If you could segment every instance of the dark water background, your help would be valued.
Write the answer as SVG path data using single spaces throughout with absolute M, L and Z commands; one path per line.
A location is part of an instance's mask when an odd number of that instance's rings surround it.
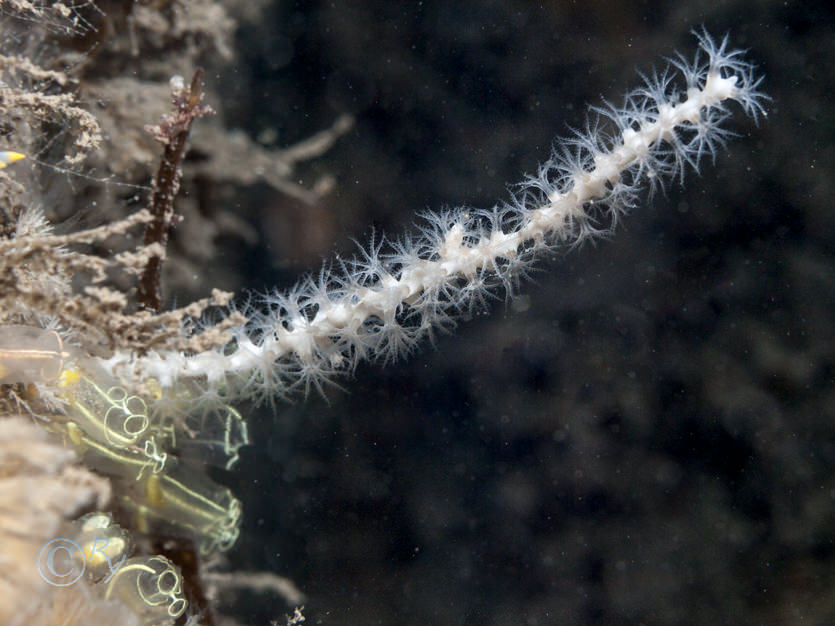
M 279 2 L 239 31 L 240 64 L 224 78 L 225 115 L 253 136 L 284 146 L 317 131 L 345 111 L 356 115 L 356 128 L 313 167 L 337 176 L 336 193 L 308 216 L 267 189 L 247 189 L 239 197 L 241 214 L 258 225 L 262 238 L 256 248 L 228 252 L 252 288 L 284 284 L 377 229 L 400 234 L 420 210 L 462 205 L 489 207 L 549 153 L 553 138 L 585 123 L 585 105 L 618 98 L 666 55 L 694 52 L 693 27 L 730 35 L 767 76 L 762 88 L 774 98 L 759 129 L 740 115 L 730 126 L 740 134 L 715 160 L 633 212 L 614 238 L 540 263 L 541 271 L 513 303 L 495 302 L 490 311 L 397 365 L 362 365 L 341 391 L 280 407 L 276 418 L 263 408 L 250 412 L 256 441 L 230 482 L 245 502 L 244 537 L 232 557 L 237 567 L 270 570 L 292 578 L 307 595 L 306 612 L 310 624 L 512 625 L 577 624 L 835 624 L 835 325 L 835 220 L 832 213 L 835 46 L 832 10 L 816 2 L 387 2 Z M 236 608 L 242 621 L 261 624 L 290 610 L 253 596 Z M 305 244 L 322 231 L 320 248 Z

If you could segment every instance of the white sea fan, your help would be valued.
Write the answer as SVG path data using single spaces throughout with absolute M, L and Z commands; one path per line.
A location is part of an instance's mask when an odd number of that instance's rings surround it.
M 183 378 L 200 378 L 224 388 L 228 394 L 263 400 L 314 389 L 321 393 L 337 373 L 352 370 L 361 359 L 392 360 L 409 352 L 424 338 L 485 307 L 487 300 L 503 293 L 512 297 L 520 279 L 544 253 L 577 245 L 591 237 L 611 234 L 620 216 L 633 208 L 642 194 L 698 168 L 704 156 L 713 157 L 733 133 L 722 125 L 731 114 L 730 104 L 735 101 L 754 120 L 765 114 L 766 97 L 758 88 L 762 79 L 740 50 L 730 50 L 727 37 L 715 41 L 705 32 L 696 33 L 700 48 L 692 62 L 679 55 L 665 69 L 643 76 L 645 84 L 627 94 L 620 105 L 606 104 L 592 109 L 584 129 L 557 143 L 549 159 L 515 188 L 511 199 L 485 211 L 462 208 L 423 214 L 417 234 L 393 240 L 378 235 L 351 260 L 337 260 L 288 291 L 267 294 L 245 311 L 251 321 L 247 329 L 240 329 L 228 349 L 197 354 L 152 354 L 141 359 L 119 354 L 108 362 L 110 367 L 139 379 L 156 378 L 164 388 Z

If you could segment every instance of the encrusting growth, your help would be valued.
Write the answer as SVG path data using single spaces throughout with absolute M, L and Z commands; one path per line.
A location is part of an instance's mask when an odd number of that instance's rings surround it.
M 683 177 L 686 167 L 697 169 L 703 156 L 713 157 L 731 133 L 720 125 L 730 116 L 729 103 L 736 102 L 755 120 L 764 113 L 764 96 L 757 88 L 761 80 L 739 50 L 729 50 L 727 37 L 718 42 L 701 32 L 695 61 L 679 56 L 665 70 L 645 79 L 644 86 L 628 94 L 621 105 L 595 108 L 587 132 L 579 132 L 556 147 L 550 159 L 518 186 L 511 200 L 488 210 L 459 209 L 440 213 L 426 213 L 418 235 L 395 240 L 377 239 L 354 260 L 339 259 L 286 293 L 276 292 L 262 297 L 265 310 L 246 310 L 250 324 L 232 329 L 234 341 L 224 349 L 192 354 L 153 351 L 140 358 L 120 352 L 105 364 L 119 376 L 141 380 L 154 378 L 164 389 L 194 378 L 223 395 L 254 397 L 261 400 L 322 387 L 337 372 L 352 369 L 361 359 L 376 358 L 386 361 L 410 351 L 421 338 L 470 314 L 501 287 L 510 295 L 520 278 L 545 251 L 577 244 L 590 237 L 611 232 L 619 216 L 631 208 L 645 187 L 651 190 L 674 177 Z

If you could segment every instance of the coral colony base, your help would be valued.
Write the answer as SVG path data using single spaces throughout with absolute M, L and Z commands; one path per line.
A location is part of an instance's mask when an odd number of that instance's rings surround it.
M 90 468 L 115 479 L 115 505 L 130 518 L 134 535 L 149 532 L 189 538 L 201 554 L 231 549 L 238 535 L 242 507 L 230 490 L 212 483 L 204 469 L 206 463 L 231 469 L 247 439 L 246 423 L 233 404 L 246 398 L 269 402 L 318 390 L 365 358 L 387 363 L 412 351 L 423 338 L 472 314 L 501 291 L 512 298 L 520 281 L 543 254 L 613 231 L 618 219 L 649 192 L 699 167 L 704 157 L 714 158 L 732 133 L 723 126 L 735 102 L 754 120 L 766 112 L 755 68 L 727 43 L 700 32 L 695 60 L 678 57 L 617 103 L 593 109 L 585 129 L 558 143 L 548 161 L 516 187 L 511 199 L 487 210 L 460 209 L 423 215 L 416 234 L 396 239 L 376 238 L 354 259 L 337 259 L 290 290 L 263 295 L 255 303 L 235 308 L 224 293 L 174 312 L 126 314 L 126 295 L 101 285 L 109 269 L 139 272 L 147 261 L 166 252 L 156 243 L 105 260 L 76 250 L 79 244 L 98 242 L 154 220 L 147 210 L 98 229 L 57 236 L 34 207 L 21 211 L 0 244 L 4 267 L 0 337 L 0 379 L 7 397 L 70 445 Z M 170 624 L 187 611 L 182 574 L 166 558 L 152 555 L 130 557 L 134 540 L 105 513 L 93 513 L 65 532 L 64 544 L 39 546 L 32 558 L 41 568 L 40 604 L 57 610 L 71 602 L 93 615 L 98 603 L 122 605 L 121 623 Z M 22 601 L 23 610 L 3 616 L 2 623 L 59 623 L 35 620 L 36 610 Z M 77 497 L 90 508 L 104 490 L 92 476 L 82 479 L 87 491 Z M 230 313 L 218 323 L 198 322 L 207 306 L 226 307 Z M 81 294 L 72 293 L 69 280 L 81 271 L 92 275 L 92 281 Z M 36 470 L 46 478 L 64 471 L 66 455 Z M 4 477 L 20 462 L 14 450 L 1 451 Z M 22 154 L 2 152 L 2 166 L 13 170 Z M 74 507 L 53 510 L 48 532 L 60 532 L 56 519 Z M 21 434 L 46 447 L 42 434 L 28 432 Z M 3 593 L 13 593 L 14 583 L 3 581 Z M 25 423 L 2 427 L 26 430 Z

